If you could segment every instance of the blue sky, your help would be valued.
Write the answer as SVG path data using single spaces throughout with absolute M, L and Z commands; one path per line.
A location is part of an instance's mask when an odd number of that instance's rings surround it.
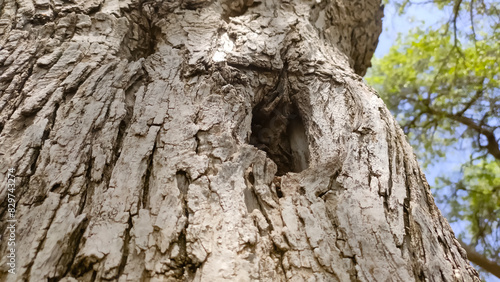
M 397 10 L 394 5 L 387 4 L 384 9 L 383 31 L 379 38 L 379 43 L 375 52 L 375 57 L 381 57 L 387 53 L 391 47 L 396 41 L 398 33 L 407 34 L 412 28 L 419 27 L 426 27 L 435 26 L 441 23 L 444 17 L 444 13 L 431 5 L 432 4 L 413 5 L 407 8 L 405 13 L 403 16 L 399 16 Z
M 441 25 L 447 18 L 446 14 L 430 4 L 423 5 L 414 5 L 407 7 L 403 16 L 399 16 L 396 9 L 393 5 L 385 5 L 383 24 L 383 31 L 379 38 L 379 42 L 375 53 L 375 57 L 382 58 L 396 42 L 399 33 L 406 34 L 412 29 L 417 27 L 424 28 Z M 435 178 L 440 175 L 444 175 L 457 178 L 460 177 L 460 165 L 468 161 L 471 151 L 465 145 L 464 148 L 449 149 L 446 153 L 446 158 L 435 162 L 427 167 L 424 171 L 429 184 L 433 187 L 435 183 Z M 450 224 L 456 233 L 466 228 L 466 224 L 454 223 Z M 500 282 L 500 279 L 490 275 L 484 277 L 487 282 Z M 437 204 L 441 210 L 447 210 L 447 204 Z

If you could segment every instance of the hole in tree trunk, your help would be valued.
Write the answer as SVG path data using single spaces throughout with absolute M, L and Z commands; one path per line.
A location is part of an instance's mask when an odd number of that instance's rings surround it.
M 270 159 L 274 161 L 278 168 L 277 175 L 280 176 L 290 172 L 300 172 L 308 168 L 309 162 L 309 150 L 307 136 L 305 132 L 305 126 L 297 108 L 289 102 L 281 102 L 288 100 L 283 98 L 277 97 L 273 102 L 269 103 L 261 102 L 253 109 L 252 128 L 252 133 L 250 139 L 250 143 L 260 149 L 265 151 Z M 271 111 L 269 107 L 275 107 Z

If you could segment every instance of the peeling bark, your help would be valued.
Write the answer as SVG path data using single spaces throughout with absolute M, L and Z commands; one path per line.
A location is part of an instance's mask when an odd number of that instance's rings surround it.
M 0 230 L 7 235 L 7 169 L 16 169 L 16 275 L 8 274 L 7 241 L 1 238 L 0 281 L 450 281 L 480 281 L 449 226 L 436 207 L 428 185 L 403 134 L 378 95 L 362 81 L 380 34 L 382 11 L 379 0 L 353 1 L 258 0 L 222 1 L 188 0 L 180 1 L 93 0 L 89 1 L 0 1 L 0 154 L 3 160 L 0 164 Z

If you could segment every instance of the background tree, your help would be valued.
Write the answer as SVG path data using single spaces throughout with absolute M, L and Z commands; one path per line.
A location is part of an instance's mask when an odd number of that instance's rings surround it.
M 379 1 L 308 1 L 304 0 L 228 1 L 195 0 L 141 1 L 90 0 L 86 1 L 1 0 L 0 103 L 0 184 L 0 230 L 6 235 L 12 217 L 16 219 L 15 275 L 9 274 L 8 245 L 3 237 L 0 246 L 0 281 L 418 281 L 480 281 L 477 274 L 434 203 L 428 185 L 400 128 L 382 101 L 362 80 L 374 50 L 381 27 L 382 10 Z M 9 211 L 8 199 L 16 198 L 16 214 Z M 15 177 L 15 189 L 3 184 Z
M 442 10 L 450 17 L 443 20 L 442 26 L 434 26 L 424 30 L 418 28 L 398 40 L 397 44 L 383 58 L 374 60 L 374 66 L 367 79 L 379 92 L 400 123 L 424 164 L 428 164 L 446 156 L 451 147 L 470 154 L 470 161 L 462 166 L 461 178 L 440 176 L 435 194 L 439 201 L 448 204 L 447 218 L 453 222 L 468 221 L 468 228 L 460 232 L 459 237 L 469 245 L 468 249 L 477 251 L 483 255 L 473 257 L 472 261 L 500 278 L 500 201 L 500 15 L 500 3 L 496 1 L 457 1 L 437 1 L 428 8 Z M 398 3 L 403 13 L 412 6 L 430 2 L 405 1 Z

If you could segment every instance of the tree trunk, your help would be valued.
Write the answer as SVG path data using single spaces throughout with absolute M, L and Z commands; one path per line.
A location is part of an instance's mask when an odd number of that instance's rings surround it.
M 0 281 L 451 281 L 480 281 L 448 224 L 436 207 L 427 184 L 404 135 L 378 95 L 362 81 L 381 31 L 382 10 L 379 0 L 261 0 L 219 1 L 197 0 L 142 1 L 92 0 L 87 1 L 3 0 L 1 6 L 0 92 L 1 218 Z M 15 197 L 15 215 L 8 201 Z

